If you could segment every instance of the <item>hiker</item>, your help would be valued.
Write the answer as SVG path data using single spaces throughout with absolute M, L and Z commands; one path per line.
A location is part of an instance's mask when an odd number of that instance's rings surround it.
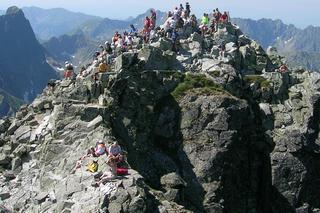
M 155 10 L 153 9 L 151 9 L 151 31 L 152 29 L 153 31 L 156 26 L 156 21 L 157 15 Z
M 201 25 L 199 27 L 203 36 L 204 36 L 206 32 L 208 29 L 209 19 L 208 14 L 204 13 L 204 14 L 201 20 Z
M 67 61 L 65 63 L 65 71 L 64 75 L 65 79 L 69 79 L 71 80 L 73 76 L 73 65 Z
M 101 45 L 99 46 L 100 50 L 100 53 L 103 54 L 105 49 L 103 45 Z
M 109 147 L 108 152 L 109 155 L 108 158 L 112 158 L 112 159 L 116 160 L 117 164 L 118 163 L 123 161 L 123 157 L 121 148 L 117 141 L 116 141 Z
M 151 22 L 149 17 L 147 15 L 144 21 L 144 27 L 145 31 L 149 32 L 150 30 Z
M 223 23 L 228 23 L 229 22 L 229 18 L 227 12 L 226 11 L 221 15 L 220 19 L 220 22 Z
M 217 30 L 217 24 L 215 19 L 214 17 L 211 21 L 209 29 L 209 33 L 212 34 L 216 32 Z
M 284 73 L 288 71 L 288 67 L 284 64 L 282 64 L 279 68 L 279 72 L 282 73 Z
M 191 26 L 194 28 L 196 28 L 198 24 L 197 19 L 195 15 L 192 15 L 190 19 Z
M 184 10 L 184 8 L 182 4 L 180 4 L 179 9 L 179 10 L 181 14 Z
M 133 40 L 132 36 L 128 36 L 127 35 L 126 40 L 125 42 L 128 50 L 132 50 L 133 48 Z
M 186 6 L 185 6 L 187 18 L 188 16 L 189 18 L 191 11 L 189 2 L 186 2 Z
M 99 65 L 98 71 L 99 73 L 103 73 L 107 72 L 108 68 L 108 66 L 105 62 L 101 62 Z
M 219 56 L 222 60 L 225 56 L 225 43 L 223 40 L 219 46 Z
M 178 29 L 182 29 L 184 25 L 184 19 L 183 21 L 182 16 L 181 18 L 180 16 L 176 22 L 176 27 L 174 28 Z
M 171 35 L 172 47 L 172 51 L 178 53 L 179 51 L 177 47 L 178 36 L 179 36 L 176 30 L 174 29 Z
M 221 14 L 218 8 L 216 8 L 214 15 L 214 16 L 216 23 L 219 23 L 221 15 Z
M 47 82 L 49 83 L 47 84 L 49 92 L 53 94 L 54 92 L 54 88 L 55 90 L 56 83 L 55 79 L 51 79 Z
M 110 167 L 110 170 L 108 170 L 102 174 L 103 173 L 99 173 L 95 175 L 94 174 L 95 183 L 94 181 L 91 185 L 94 187 L 98 187 L 102 184 L 104 184 L 109 181 L 114 180 L 116 177 L 117 179 L 117 164 L 115 160 L 113 159 L 108 159 L 107 163 Z
M 178 18 L 179 18 L 181 14 L 179 14 L 179 12 L 178 7 L 175 7 L 173 11 L 173 16 L 174 20 L 178 20 Z
M 97 157 L 101 156 L 105 154 L 107 154 L 107 149 L 104 142 L 101 140 L 100 140 L 96 143 L 96 147 L 91 147 L 91 148 L 87 150 L 87 155 L 85 156 L 90 156 Z
M 105 50 L 107 54 L 112 54 L 113 52 L 111 45 L 109 41 L 106 41 L 105 44 Z
M 136 36 L 134 37 L 138 36 L 138 30 L 133 26 L 135 25 L 131 24 L 130 27 L 131 28 L 129 34 L 131 36 Z
M 100 56 L 100 52 L 99 51 L 95 51 L 94 55 L 93 56 L 93 60 L 96 61 L 97 61 L 99 56 Z
M 113 45 L 116 46 L 116 44 L 119 38 L 120 35 L 117 30 L 112 38 Z
M 90 157 L 99 157 L 105 154 L 107 154 L 107 149 L 104 142 L 101 140 L 100 140 L 96 143 L 96 147 L 91 147 L 88 149 L 86 154 L 77 160 L 76 164 L 74 168 L 75 169 L 72 169 L 71 173 L 74 173 L 76 169 L 80 168 L 82 166 L 82 162 L 85 158 Z

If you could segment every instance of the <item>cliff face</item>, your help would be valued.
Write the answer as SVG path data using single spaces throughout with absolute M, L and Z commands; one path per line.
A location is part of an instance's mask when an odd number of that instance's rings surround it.
M 14 117 L 0 121 L 1 144 L 2 190 L 0 194 L 4 206 L 10 210 L 32 212 L 64 211 L 79 212 L 240 212 L 320 212 L 319 187 L 317 183 L 320 175 L 317 169 L 319 162 L 319 106 L 320 75 L 302 70 L 292 70 L 286 73 L 272 72 L 281 58 L 275 54 L 268 56 L 260 45 L 242 35 L 239 29 L 231 25 L 225 25 L 214 35 L 203 38 L 197 34 L 187 35 L 181 41 L 180 56 L 170 51 L 170 42 L 162 38 L 134 53 L 124 53 L 116 58 L 112 73 L 101 74 L 101 84 L 95 85 L 91 80 L 91 74 L 97 63 L 86 68 L 89 75 L 74 82 L 65 80 L 57 82 L 53 92 L 48 89 L 30 105 L 22 108 Z M 128 175 L 96 188 L 90 186 L 92 176 L 84 166 L 74 172 L 70 172 L 78 158 L 99 139 L 109 142 L 117 141 L 127 152 L 127 160 L 131 168 Z M 226 42 L 226 57 L 219 57 L 218 46 L 222 39 Z M 99 170 L 107 171 L 104 157 L 99 157 Z
M 29 22 L 24 16 L 23 12 L 16 7 L 12 7 L 7 10 L 6 14 L 0 17 L 0 87 L 12 95 L 20 99 L 27 101 L 32 101 L 43 89 L 45 87 L 48 80 L 55 77 L 54 71 L 46 62 L 43 49 L 36 39 Z

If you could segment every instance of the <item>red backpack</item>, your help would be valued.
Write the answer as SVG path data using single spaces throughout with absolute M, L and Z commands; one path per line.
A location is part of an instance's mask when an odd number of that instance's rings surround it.
M 127 168 L 123 168 L 119 167 L 119 169 L 118 167 L 116 173 L 117 171 L 117 175 L 127 175 L 128 173 L 128 169 Z

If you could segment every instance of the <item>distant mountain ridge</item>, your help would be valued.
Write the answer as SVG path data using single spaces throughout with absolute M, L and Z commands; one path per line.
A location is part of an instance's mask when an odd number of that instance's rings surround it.
M 9 94 L 27 102 L 33 100 L 44 88 L 50 78 L 56 78 L 54 70 L 47 64 L 43 48 L 37 40 L 29 22 L 25 17 L 23 11 L 16 7 L 10 7 L 7 11 L 5 15 L 0 16 L 0 87 L 5 91 L 6 95 Z M 2 102 L 1 105 L 6 103 Z
M 84 33 L 92 38 L 100 40 L 104 40 L 112 37 L 115 31 L 117 31 L 122 32 L 130 29 L 130 24 L 132 24 L 138 29 L 142 29 L 143 27 L 144 20 L 146 16 L 150 16 L 150 9 L 145 12 L 145 13 L 141 14 L 134 18 L 129 18 L 125 20 L 117 20 L 106 18 L 99 20 L 85 22 L 84 24 L 79 27 Z M 157 25 L 161 24 L 165 21 L 166 13 L 158 10 L 156 11 L 157 15 Z
M 58 37 L 54 37 L 47 41 L 42 44 L 45 49 L 46 49 L 48 56 L 52 57 L 56 61 L 62 63 L 65 61 L 69 61 L 76 65 L 79 65 L 88 62 L 92 59 L 93 52 L 94 53 L 100 44 L 96 41 L 92 40 L 81 31 L 79 31 L 72 35 L 63 35 Z
M 26 17 L 30 22 L 35 33 L 39 38 L 43 40 L 47 40 L 54 36 L 59 36 L 70 32 L 78 28 L 82 24 L 90 20 L 102 20 L 102 18 L 81 13 L 72 12 L 62 8 L 44 9 L 36 7 L 24 7 L 22 9 Z
M 289 25 L 285 24 L 280 20 L 263 19 L 257 20 L 235 18 L 231 20 L 241 28 L 243 32 L 259 42 L 266 48 L 269 46 L 275 46 L 282 55 L 286 56 L 289 63 L 294 66 L 303 66 L 313 70 L 320 71 L 320 27 L 310 26 L 304 29 L 300 29 L 291 24 Z

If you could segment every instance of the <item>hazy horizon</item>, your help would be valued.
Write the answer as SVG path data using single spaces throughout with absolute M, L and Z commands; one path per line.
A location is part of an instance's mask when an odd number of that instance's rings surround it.
M 217 0 L 213 3 L 212 0 L 189 0 L 192 10 L 192 12 L 199 16 L 204 12 L 210 12 L 217 7 L 222 11 L 226 10 L 230 12 L 231 17 L 248 18 L 257 20 L 263 18 L 279 19 L 288 24 L 293 24 L 300 28 L 304 28 L 310 25 L 319 26 L 320 20 L 320 16 L 316 17 L 313 15 L 317 13 L 317 5 L 320 6 L 320 2 L 316 2 L 316 0 L 305 0 L 302 7 L 298 4 L 298 0 L 284 0 L 280 1 L 274 0 L 262 0 L 258 2 L 255 0 L 244 0 L 240 2 L 236 2 L 233 0 Z M 39 7 L 45 9 L 62 8 L 74 12 L 80 12 L 88 15 L 99 16 L 105 18 L 118 19 L 122 20 L 127 18 L 136 16 L 143 13 L 150 8 L 154 8 L 165 12 L 173 9 L 174 6 L 178 6 L 180 2 L 169 0 L 162 0 L 161 3 L 157 2 L 151 2 L 147 0 L 140 0 L 139 2 L 123 1 L 123 4 L 115 4 L 108 0 L 102 2 L 99 0 L 92 0 L 89 2 L 85 0 L 71 0 L 67 1 L 63 0 L 57 0 L 53 1 L 49 0 L 1 0 L 0 5 L 0 10 L 5 10 L 9 7 L 14 5 L 20 7 Z M 180 1 L 184 5 L 186 1 Z

